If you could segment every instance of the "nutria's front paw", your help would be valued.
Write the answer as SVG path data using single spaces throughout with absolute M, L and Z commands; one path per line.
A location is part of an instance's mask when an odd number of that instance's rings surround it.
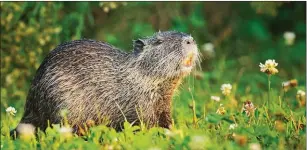
M 174 128 L 173 125 L 174 124 L 170 124 L 169 126 L 168 124 L 168 129 L 172 130 Z
M 159 123 L 159 126 L 167 129 L 172 129 L 173 127 L 173 125 L 168 123 Z
M 170 116 L 170 113 L 166 112 L 164 112 L 160 115 L 159 122 L 159 126 L 164 128 L 171 129 L 172 127 L 172 120 Z

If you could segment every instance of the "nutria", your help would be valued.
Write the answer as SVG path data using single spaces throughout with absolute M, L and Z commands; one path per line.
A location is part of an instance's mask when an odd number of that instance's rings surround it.
M 121 131 L 124 120 L 137 125 L 142 121 L 149 127 L 157 126 L 169 128 L 172 123 L 171 118 L 171 101 L 173 94 L 183 77 L 191 71 L 199 61 L 199 57 L 196 43 L 190 35 L 184 33 L 173 31 L 159 32 L 150 37 L 139 39 L 134 41 L 134 50 L 130 53 L 124 52 L 115 47 L 104 42 L 100 42 L 92 40 L 78 40 L 65 43 L 60 45 L 48 54 L 38 69 L 35 77 L 32 83 L 26 100 L 25 111 L 20 123 L 31 124 L 42 130 L 46 129 L 48 120 L 50 124 L 57 124 L 61 123 L 63 118 L 61 114 L 61 110 L 67 110 L 67 114 L 66 118 L 68 122 L 77 132 L 80 127 L 90 121 L 96 125 L 101 124 L 106 117 L 108 121 L 107 125 Z

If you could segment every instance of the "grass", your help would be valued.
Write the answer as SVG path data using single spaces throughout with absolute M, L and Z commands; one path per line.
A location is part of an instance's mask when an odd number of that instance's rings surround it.
M 180 87 L 173 100 L 173 116 L 174 128 L 170 130 L 156 127 L 149 129 L 132 125 L 126 121 L 123 132 L 117 132 L 113 129 L 102 125 L 93 127 L 89 131 L 86 136 L 81 137 L 65 132 L 60 132 L 60 128 L 57 124 L 52 128 L 46 129 L 46 134 L 39 132 L 37 137 L 26 136 L 13 140 L 9 137 L 9 130 L 16 127 L 23 113 L 23 109 L 24 101 L 14 105 L 18 111 L 16 116 L 6 114 L 5 111 L 1 111 L 1 149 L 114 149 L 137 149 L 141 150 L 148 149 L 154 150 L 161 149 L 250 149 L 306 149 L 306 136 L 305 132 L 306 120 L 306 109 L 304 105 L 301 105 L 306 99 L 299 100 L 295 93 L 300 89 L 305 91 L 305 84 L 291 87 L 286 93 L 281 86 L 281 81 L 288 80 L 280 78 L 278 74 L 270 76 L 270 93 L 268 91 L 267 75 L 259 71 L 257 62 L 250 64 L 252 69 L 240 66 L 233 60 L 226 61 L 226 57 L 222 56 L 215 63 L 215 69 L 211 71 L 201 71 L 186 78 L 184 82 Z M 220 88 L 223 83 L 230 83 L 232 87 L 231 93 L 226 96 L 222 95 Z M 245 101 L 249 101 L 254 104 L 255 109 L 250 109 L 247 111 L 241 111 Z M 8 106 L 8 102 L 12 103 L 7 98 L 2 90 L 1 95 L 2 109 Z M 210 99 L 212 95 L 222 97 L 219 102 Z M 266 105 L 268 94 L 270 94 L 270 104 L 268 108 Z M 219 108 L 223 113 L 216 113 Z M 302 78 L 297 74 L 298 79 Z M 282 65 L 276 68 L 282 68 Z

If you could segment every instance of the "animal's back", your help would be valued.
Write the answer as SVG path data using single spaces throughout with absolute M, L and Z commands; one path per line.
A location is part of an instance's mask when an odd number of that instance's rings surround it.
M 32 83 L 27 99 L 25 109 L 25 113 L 20 123 L 30 123 L 42 129 L 46 128 L 47 124 L 46 119 L 53 123 L 60 123 L 62 119 L 60 110 L 65 110 L 69 111 L 67 115 L 70 125 L 82 124 L 89 120 L 93 120 L 98 121 L 101 114 L 101 110 L 108 109 L 102 107 L 109 107 L 106 95 L 101 101 L 100 99 L 102 94 L 112 96 L 113 86 L 111 86 L 117 82 L 116 76 L 121 63 L 128 58 L 128 54 L 121 52 L 117 49 L 105 43 L 91 40 L 77 40 L 60 45 L 49 54 L 45 59 L 38 70 L 36 75 Z

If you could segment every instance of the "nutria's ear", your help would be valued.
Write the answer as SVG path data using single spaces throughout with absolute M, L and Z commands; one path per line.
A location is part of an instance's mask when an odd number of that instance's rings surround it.
M 139 39 L 137 40 L 135 40 L 134 43 L 134 53 L 137 54 L 141 52 L 142 50 L 143 52 L 143 47 L 145 46 L 145 42 L 143 40 Z

